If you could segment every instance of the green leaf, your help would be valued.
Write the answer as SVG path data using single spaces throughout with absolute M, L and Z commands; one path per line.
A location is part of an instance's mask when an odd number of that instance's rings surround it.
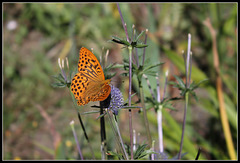
M 151 150 L 146 150 L 145 148 L 149 145 L 146 144 L 142 144 L 144 145 L 139 145 L 135 153 L 134 154 L 134 158 L 135 160 L 140 159 L 148 155 L 156 153 L 157 155 L 157 153 Z
M 142 144 L 144 145 L 139 145 L 135 153 L 134 154 L 134 159 L 138 159 L 141 154 L 147 146 L 147 144 Z
M 121 108 L 124 109 L 138 109 L 143 107 L 137 106 L 125 106 Z
M 84 112 L 80 114 L 82 115 L 91 114 L 95 113 L 99 113 L 101 111 L 87 111 L 89 112 Z
M 197 97 L 195 92 L 191 91 L 190 93 L 192 94 L 196 101 L 198 101 L 198 97 Z
M 67 149 L 63 146 L 65 145 L 61 142 L 60 142 L 55 151 L 55 159 L 57 160 L 61 160 L 66 159 L 66 154 L 65 156 L 66 153 L 64 149 Z
M 164 54 L 166 54 L 167 57 L 173 62 L 176 67 L 178 67 L 179 70 L 184 73 L 185 71 L 184 61 L 182 56 L 181 56 L 177 53 L 176 52 L 161 46 L 160 48 L 163 50 Z M 193 65 L 192 66 L 192 71 L 191 76 L 193 80 L 197 82 L 203 79 L 206 79 L 207 77 L 204 73 L 204 72 L 200 70 L 200 69 Z
M 181 89 L 181 91 L 180 95 L 183 96 L 186 94 L 187 90 L 188 89 Z
M 66 84 L 64 83 L 52 83 L 51 86 L 55 88 L 62 88 L 66 87 Z
M 184 98 L 181 97 L 174 97 L 167 100 L 168 101 L 181 100 Z
M 112 36 L 113 39 L 109 41 L 121 44 L 128 46 L 130 46 L 130 43 L 127 41 L 119 38 L 115 36 Z
M 151 65 L 143 69 L 143 71 L 144 73 L 150 69 L 154 68 L 163 64 L 164 64 L 163 61 L 162 63 L 158 63 L 153 65 Z M 156 74 L 156 73 L 155 72 L 155 74 Z
M 149 45 L 143 44 L 138 44 L 133 47 L 140 48 L 144 48 L 148 46 Z
M 170 85 L 177 86 L 178 84 L 177 83 L 172 81 L 168 81 L 168 85 Z
M 130 46 L 131 45 L 128 41 L 124 40 L 120 40 L 127 46 Z
M 139 159 L 140 159 L 148 155 L 155 154 L 157 154 L 157 152 L 155 152 L 152 150 L 146 150 L 142 152 L 138 158 Z
M 145 30 L 141 32 L 137 37 L 135 41 L 136 43 L 138 41 L 141 36 L 145 33 Z
M 124 65 L 122 64 L 115 64 L 111 67 L 114 68 L 124 68 Z
M 119 43 L 120 44 L 124 44 L 122 42 L 114 39 L 110 40 L 109 42 Z
M 58 75 L 52 75 L 52 77 L 63 83 L 65 82 L 64 78 L 61 73 Z
M 118 157 L 119 160 L 124 160 L 124 158 L 122 154 L 118 154 L 118 153 L 112 151 L 108 151 L 107 154 L 108 155 L 114 156 Z
M 166 104 L 162 107 L 170 109 L 171 110 L 177 111 L 178 110 L 174 108 L 171 104 L 168 103 Z
M 205 80 L 201 80 L 198 84 L 195 85 L 193 89 L 195 89 L 201 84 L 209 80 L 210 79 L 203 79 Z
M 183 88 L 184 90 L 185 86 L 185 85 L 181 78 L 177 77 L 179 76 L 174 75 L 174 76 L 180 85 L 182 89 Z
M 107 113 L 106 112 L 98 116 L 96 120 L 97 120 L 102 117 L 106 115 Z

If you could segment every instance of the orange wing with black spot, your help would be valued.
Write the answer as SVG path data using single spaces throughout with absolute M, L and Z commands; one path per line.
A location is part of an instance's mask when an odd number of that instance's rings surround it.
M 109 95 L 111 91 L 111 87 L 109 86 L 110 82 L 110 80 L 109 79 L 105 80 L 105 77 L 103 71 L 99 62 L 92 52 L 87 49 L 83 47 L 82 47 L 79 54 L 78 71 L 78 73 L 73 77 L 71 85 L 71 90 L 74 95 L 78 105 L 84 105 L 88 103 L 90 102 L 88 101 L 102 101 L 106 99 Z

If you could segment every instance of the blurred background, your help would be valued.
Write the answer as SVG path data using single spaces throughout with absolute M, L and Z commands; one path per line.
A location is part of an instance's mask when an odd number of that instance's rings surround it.
M 2 134 L 3 138 L 3 160 L 24 159 L 28 160 L 49 159 L 79 159 L 76 145 L 69 122 L 75 120 L 75 127 L 81 146 L 84 159 L 92 159 L 91 153 L 78 121 L 77 112 L 74 106 L 68 88 L 53 88 L 50 84 L 54 82 L 52 75 L 60 74 L 58 63 L 58 58 L 64 59 L 68 57 L 70 70 L 77 70 L 78 54 L 81 47 L 94 48 L 94 53 L 98 58 L 102 53 L 102 48 L 109 49 L 108 63 L 122 63 L 127 56 L 127 50 L 116 44 L 108 42 L 112 36 L 125 37 L 124 31 L 116 4 L 111 3 L 2 3 L 3 7 L 3 124 Z M 209 17 L 213 27 L 217 33 L 217 47 L 220 65 L 220 72 L 225 106 L 234 147 L 237 154 L 237 32 L 237 3 L 125 3 L 120 3 L 120 7 L 128 29 L 128 34 L 132 33 L 132 25 L 134 24 L 139 34 L 144 29 L 149 29 L 146 52 L 146 59 L 150 63 L 166 62 L 156 70 L 160 73 L 160 84 L 164 84 L 164 73 L 169 70 L 169 80 L 174 81 L 173 75 L 178 75 L 184 79 L 184 63 L 182 59 L 182 50 L 187 51 L 187 36 L 190 32 L 192 36 L 193 67 L 192 74 L 192 80 L 196 82 L 205 79 L 210 79 L 196 90 L 198 101 L 191 97 L 190 108 L 187 115 L 187 124 L 183 149 L 183 153 L 187 152 L 183 159 L 195 159 L 199 147 L 201 150 L 200 160 L 225 160 L 230 159 L 220 117 L 216 86 L 216 72 L 214 65 L 212 37 L 208 28 L 202 23 Z M 177 111 L 165 109 L 163 116 L 163 132 L 164 150 L 169 159 L 173 158 L 179 151 L 183 115 L 184 101 L 178 101 L 173 104 Z M 82 117 L 96 159 L 101 159 L 100 144 L 100 127 L 99 120 L 95 120 L 99 114 L 89 114 Z M 133 110 L 133 127 L 138 135 L 139 142 L 147 142 L 142 113 Z M 128 111 L 122 110 L 119 114 L 119 124 L 124 143 L 129 144 Z M 125 100 L 127 100 L 128 78 L 120 76 L 119 69 L 115 69 L 117 75 L 112 79 L 112 83 L 122 91 Z M 148 116 L 152 139 L 158 141 L 157 128 L 157 119 L 154 109 L 148 109 Z M 114 136 L 107 120 L 106 119 L 107 137 L 107 149 L 114 151 L 116 147 Z M 167 90 L 167 96 L 172 97 L 180 96 L 178 90 L 169 86 Z M 95 109 L 90 107 L 93 103 L 80 108 L 80 113 Z M 146 97 L 151 95 L 143 78 L 145 93 Z M 149 77 L 152 88 L 156 88 L 156 79 Z M 138 101 L 139 97 L 135 95 L 132 101 Z M 137 91 L 135 82 L 133 91 Z

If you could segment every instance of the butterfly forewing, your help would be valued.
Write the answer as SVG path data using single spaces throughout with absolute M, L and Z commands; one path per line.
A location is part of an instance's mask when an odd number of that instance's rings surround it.
M 87 49 L 83 47 L 82 47 L 80 51 L 79 56 L 78 72 L 81 73 L 82 73 L 92 80 L 95 81 L 100 81 L 105 80 L 105 78 L 103 72 L 103 71 L 99 62 L 93 53 Z
M 86 104 L 90 101 L 90 97 L 88 98 L 85 97 L 87 87 L 89 84 L 89 79 L 84 76 L 82 75 L 84 74 L 78 73 L 73 77 L 71 85 L 71 91 L 72 91 L 74 95 L 76 100 L 78 100 L 78 104 L 80 105 L 84 105 Z

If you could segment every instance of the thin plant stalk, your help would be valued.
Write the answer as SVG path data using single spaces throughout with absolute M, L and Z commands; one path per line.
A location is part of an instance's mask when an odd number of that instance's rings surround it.
M 188 81 L 190 85 L 191 81 L 191 77 L 192 67 L 192 52 L 190 52 L 190 64 L 189 77 L 189 81 Z
M 164 100 L 164 99 L 166 92 L 167 87 L 168 75 L 168 71 L 166 71 L 165 75 L 165 79 L 164 88 L 162 100 Z
M 124 30 L 126 34 L 127 40 L 129 43 L 129 38 L 127 30 L 126 23 L 124 21 L 121 11 L 119 4 L 118 2 L 117 5 L 117 6 L 120 16 Z
M 88 145 L 90 149 L 93 159 L 95 159 L 95 156 L 91 145 L 87 134 L 83 123 L 81 117 L 80 113 L 78 111 L 78 116 L 80 123 L 81 126 L 84 133 L 84 135 L 88 143 Z
M 92 154 L 93 159 L 95 159 L 94 153 L 88 137 L 83 123 L 81 117 L 80 113 L 78 111 L 78 118 L 82 129 L 84 133 L 84 135 L 88 143 L 88 145 Z M 67 79 L 66 72 L 65 74 L 64 67 L 64 60 L 62 60 L 62 64 L 61 66 L 60 58 L 58 58 L 58 63 L 65 81 L 68 83 L 70 82 Z M 72 93 L 71 92 L 70 88 L 71 89 L 69 86 L 69 91 L 73 100 L 74 101 L 75 99 Z M 66 63 L 68 70 L 69 68 L 68 58 L 66 56 Z M 75 102 L 73 102 L 75 107 L 77 108 L 77 104 Z M 73 122 L 70 123 L 72 123 L 71 126 L 73 125 Z M 74 131 L 75 133 L 75 130 L 73 127 Z M 80 147 L 77 148 L 80 149 Z
M 150 132 L 148 120 L 147 115 L 146 108 L 144 100 L 144 96 L 142 84 L 141 86 L 140 84 L 139 89 L 140 95 L 142 108 L 143 108 L 144 123 L 146 129 L 148 141 L 149 146 L 150 146 L 152 142 L 152 138 Z
M 190 83 L 187 81 L 190 81 L 189 76 L 190 78 L 189 73 L 190 73 L 189 69 L 190 63 L 189 65 L 190 61 L 190 56 L 191 50 L 190 52 L 191 48 L 191 34 L 188 34 L 188 47 L 187 52 L 187 56 L 186 60 L 187 58 L 186 65 L 186 87 L 189 88 Z
M 147 82 L 147 84 L 153 99 L 155 100 L 156 98 L 151 87 L 149 80 L 145 74 L 143 74 L 143 76 Z
M 145 55 L 146 47 L 144 47 L 143 56 L 142 65 L 144 65 L 145 57 Z M 146 31 L 144 43 L 146 45 L 147 39 L 148 29 L 146 29 Z
M 157 115 L 158 129 L 159 146 L 159 152 L 162 153 L 163 151 L 163 136 L 162 121 L 162 105 L 159 105 L 159 107 L 157 111 Z M 156 77 L 157 83 L 157 100 L 160 104 L 161 101 L 160 92 L 160 85 L 158 76 L 158 72 Z
M 156 98 L 154 94 L 149 81 L 147 75 L 143 74 L 143 77 L 146 79 L 147 83 L 149 89 L 153 99 L 155 100 Z M 157 86 L 158 84 L 157 89 L 158 93 L 157 94 L 158 97 L 157 97 L 160 103 L 160 91 L 159 93 L 160 89 L 159 86 L 159 82 L 157 82 Z M 159 127 L 160 126 L 158 122 L 158 130 L 158 132 L 160 128 Z M 151 137 L 150 137 L 151 143 L 153 143 L 154 139 L 153 142 Z M 143 97 L 141 95 L 141 101 Z M 158 79 L 158 77 L 156 76 L 157 81 Z M 159 121 L 161 118 L 158 118 Z M 143 106 L 145 107 L 145 103 Z M 163 141 L 159 141 L 159 143 L 161 142 Z M 146 128 L 149 129 L 149 128 L 150 127 Z M 140 92 L 141 94 L 141 89 Z M 142 88 L 141 86 L 140 88 Z M 150 134 L 150 131 L 149 132 Z M 153 155 L 152 156 L 153 158 Z
M 106 135 L 105 124 L 105 120 L 103 115 L 100 119 L 100 126 L 101 142 L 101 154 L 102 160 L 105 160 L 106 158 Z M 100 115 L 104 114 L 103 113 L 103 108 L 101 102 L 100 103 Z
M 133 23 L 132 27 L 132 31 L 131 42 L 132 42 L 134 38 L 132 37 L 135 37 L 136 30 L 135 29 L 135 25 Z
M 185 99 L 184 115 L 183 119 L 182 132 L 181 138 L 180 147 L 178 155 L 178 159 L 181 159 L 181 155 L 183 144 L 185 130 L 186 120 L 187 111 L 189 98 L 189 94 L 187 91 L 185 94 L 184 100 Z M 185 64 L 186 70 L 186 83 L 185 81 L 186 88 L 189 88 L 190 84 L 189 82 L 191 79 L 190 80 L 191 75 L 190 77 L 189 66 L 193 65 L 192 64 L 192 62 L 190 65 L 190 56 L 191 50 L 190 52 L 191 48 L 191 34 L 188 34 L 188 46 L 186 60 Z
M 131 105 L 131 98 L 132 82 L 132 46 L 130 46 L 128 47 L 129 53 L 129 90 L 128 103 L 130 107 Z M 131 156 L 132 161 L 133 159 L 133 135 L 132 120 L 132 111 L 133 110 L 129 109 L 129 126 L 130 142 Z
M 129 160 L 128 155 L 124 147 L 123 141 L 121 136 L 117 121 L 116 122 L 116 118 L 117 117 L 113 118 L 116 128 L 119 138 L 120 142 L 124 155 L 127 160 Z
M 208 18 L 202 23 L 209 29 L 211 36 L 212 40 L 213 56 L 213 61 L 214 67 L 216 71 L 217 76 L 216 80 L 217 96 L 218 94 L 219 106 L 220 116 L 224 134 L 228 152 L 229 156 L 231 160 L 236 160 L 236 155 L 233 142 L 230 128 L 228 120 L 228 115 L 227 117 L 226 111 L 223 93 L 222 86 L 222 81 L 220 75 L 220 66 L 218 50 L 217 45 L 217 35 L 216 31 L 213 27 L 211 23 L 210 18 Z
M 111 121 L 113 121 L 111 116 L 108 110 L 106 110 L 107 114 L 109 119 L 110 125 L 111 126 L 116 140 L 117 140 L 117 144 L 118 144 L 120 149 L 123 154 L 123 156 L 125 160 L 129 160 L 126 150 L 125 150 L 123 142 L 121 136 L 120 131 L 118 127 L 118 125 L 115 119 L 113 117 L 115 124 L 115 128 L 113 122 Z
M 189 97 L 188 93 L 189 95 L 188 91 L 185 95 L 185 100 L 184 115 L 183 119 L 182 132 L 181 139 L 180 148 L 178 156 L 178 159 L 181 159 L 181 154 L 183 145 L 184 135 L 185 130 L 186 118 L 188 106 L 188 97 Z
M 154 151 L 155 141 L 154 139 L 152 142 L 152 150 Z M 154 154 L 151 154 L 151 160 L 154 160 L 154 155 L 156 154 L 152 153 Z
M 135 48 L 135 52 L 136 60 L 137 67 L 139 67 L 139 59 L 138 50 L 139 49 Z M 134 34 L 136 40 L 136 29 L 134 29 Z
M 158 129 L 159 144 L 159 152 L 162 153 L 163 153 L 163 137 L 162 122 L 162 105 L 160 105 L 158 110 L 157 111 L 157 115 Z
M 92 153 L 93 159 L 95 159 L 94 153 L 92 149 L 92 147 L 88 138 L 85 128 L 81 119 L 81 117 L 78 111 L 78 116 L 82 129 L 84 133 L 84 135 L 88 142 L 91 153 Z M 75 99 L 74 95 L 72 94 L 70 88 L 69 89 L 70 93 L 73 100 L 74 101 Z M 77 108 L 77 104 L 74 102 L 73 101 L 75 107 Z
M 133 150 L 136 151 L 136 132 L 137 131 L 133 130 Z
M 163 135 L 162 120 L 162 112 L 163 106 L 161 105 L 159 105 L 159 107 L 157 111 L 157 115 L 158 129 L 159 146 L 159 153 L 162 154 L 163 154 L 164 150 L 163 143 Z M 160 104 L 161 103 L 160 90 L 160 86 L 158 76 L 158 72 L 156 77 L 157 83 L 157 100 Z M 165 80 L 163 93 L 162 100 L 163 102 L 166 93 L 167 83 L 168 71 L 166 71 L 165 76 Z
M 196 160 L 198 160 L 201 152 L 201 148 L 199 148 L 198 151 L 197 155 L 195 159 Z
M 135 52 L 136 60 L 137 67 L 139 67 L 139 59 L 138 50 L 139 49 L 135 48 Z
M 128 104 L 129 102 L 129 106 L 131 106 L 131 98 L 132 82 L 132 49 L 133 51 L 132 46 L 130 46 L 128 47 L 129 55 L 129 95 L 128 100 L 129 98 Z M 133 159 L 133 137 L 132 120 L 132 112 L 130 108 L 129 111 L 129 126 L 130 138 L 130 142 L 131 156 L 132 161 Z M 117 7 L 119 12 L 122 23 L 127 39 L 128 42 L 130 43 L 130 42 L 127 30 L 126 23 L 124 21 L 121 11 L 119 4 L 120 3 L 117 3 Z
M 106 117 L 102 116 L 100 118 L 100 126 L 101 142 L 101 150 L 102 160 L 108 159 L 107 158 L 107 153 L 106 155 L 107 147 L 106 135 L 105 122 L 105 118 Z M 109 53 L 108 49 L 104 58 L 104 48 L 102 48 L 102 58 L 101 56 L 102 60 L 101 62 L 102 64 L 102 68 L 104 69 L 107 63 L 107 57 Z M 102 101 L 99 102 L 100 106 L 100 115 L 103 115 L 104 113 L 104 102 Z
M 144 100 L 144 93 L 142 85 L 142 78 L 140 79 L 138 79 L 139 86 L 139 90 L 140 94 L 141 102 L 143 109 L 144 122 L 147 134 L 148 142 L 149 146 L 151 146 L 152 140 L 151 134 L 150 131 L 149 123 L 148 121 L 146 108 Z M 143 53 L 142 67 L 144 65 L 145 55 L 145 48 L 146 48 L 145 46 Z M 148 43 L 147 42 L 147 35 L 148 29 L 146 29 L 144 44 Z M 146 78 L 147 78 L 145 74 L 142 75 Z M 147 82 L 149 83 L 148 79 Z M 153 94 L 152 91 L 151 93 Z M 151 92 L 151 89 L 150 90 Z
M 83 156 L 81 150 L 79 142 L 77 138 L 77 137 L 74 126 L 74 121 L 71 121 L 70 124 L 71 128 L 73 132 L 74 137 L 77 145 L 77 147 L 81 160 L 83 160 Z

